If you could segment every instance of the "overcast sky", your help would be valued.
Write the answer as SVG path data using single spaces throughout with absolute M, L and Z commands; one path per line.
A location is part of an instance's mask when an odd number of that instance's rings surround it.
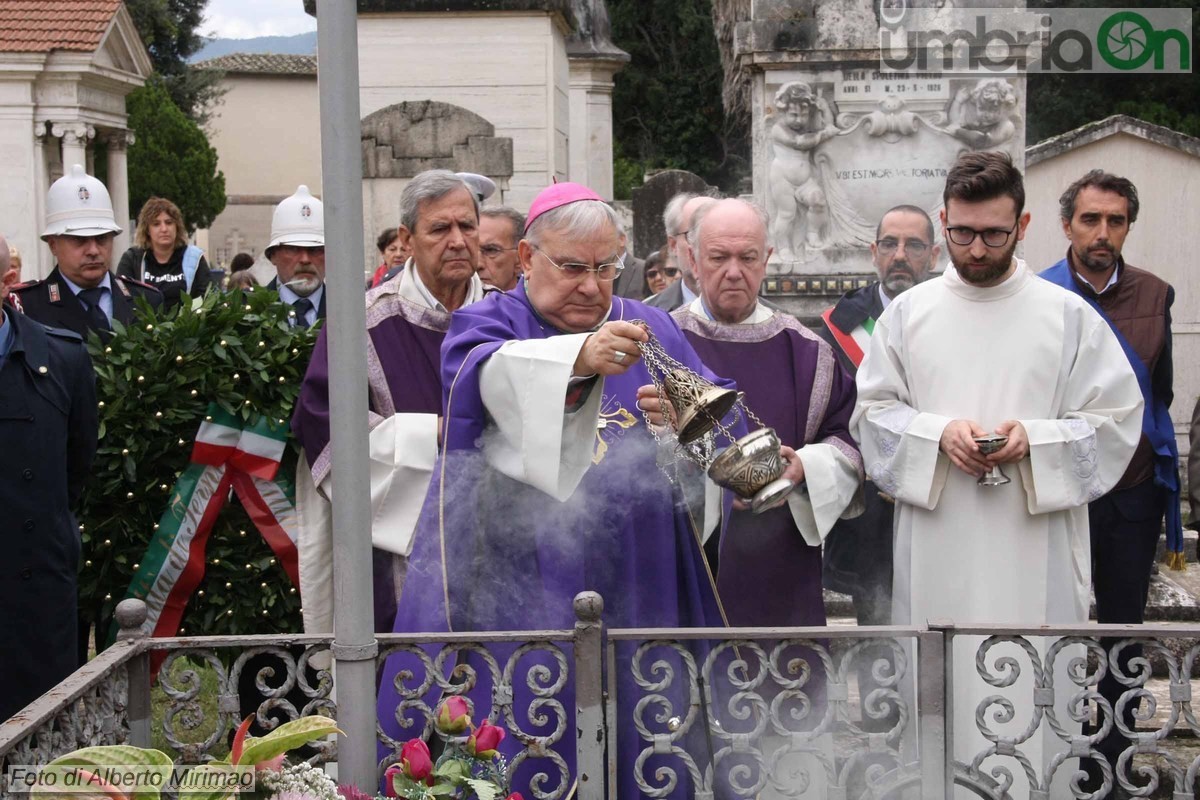
M 201 28 L 202 34 L 222 38 L 247 38 L 272 35 L 292 35 L 316 30 L 316 20 L 304 13 L 302 0 L 209 0 L 206 10 L 205 24 Z

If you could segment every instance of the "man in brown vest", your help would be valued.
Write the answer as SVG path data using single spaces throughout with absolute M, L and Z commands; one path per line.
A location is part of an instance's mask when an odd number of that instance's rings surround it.
M 1134 455 L 1121 479 L 1109 492 L 1089 503 L 1092 572 L 1098 623 L 1143 623 L 1153 561 L 1165 516 L 1169 562 L 1174 565 L 1182 562 L 1182 535 L 1179 504 L 1178 455 L 1168 409 L 1173 396 L 1171 313 L 1175 290 L 1166 282 L 1149 272 L 1127 264 L 1121 256 L 1123 244 L 1139 211 L 1138 191 L 1129 180 L 1096 169 L 1074 182 L 1060 197 L 1060 220 L 1070 244 L 1066 257 L 1041 275 L 1082 296 L 1104 317 L 1117 336 L 1138 379 L 1145 401 L 1142 435 Z M 1117 754 L 1130 745 L 1115 728 L 1099 748 L 1115 767 Z M 1109 671 L 1098 690 L 1114 707 L 1124 688 Z M 1127 660 L 1141 652 L 1125 647 L 1120 660 L 1123 674 L 1129 675 Z M 1136 704 L 1131 702 L 1124 716 L 1131 728 Z

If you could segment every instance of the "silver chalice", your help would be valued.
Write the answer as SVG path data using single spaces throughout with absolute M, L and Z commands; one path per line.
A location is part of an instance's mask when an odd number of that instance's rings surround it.
M 1001 434 L 994 433 L 972 438 L 978 446 L 981 454 L 987 456 L 999 451 L 1008 443 L 1008 437 Z M 978 485 L 985 486 L 997 486 L 1010 483 L 1011 479 L 1004 473 L 998 464 L 977 480 Z

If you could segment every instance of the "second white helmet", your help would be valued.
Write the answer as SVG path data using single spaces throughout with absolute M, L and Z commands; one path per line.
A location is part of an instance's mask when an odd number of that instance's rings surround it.
M 86 173 L 83 166 L 74 163 L 65 175 L 54 182 L 48 191 L 46 202 L 46 227 L 41 237 L 44 241 L 52 236 L 65 235 L 88 237 L 121 232 L 121 228 L 116 224 L 109 192 L 101 181 Z
M 274 210 L 271 229 L 271 240 L 267 248 L 268 253 L 275 246 L 287 244 L 308 247 L 319 247 L 325 245 L 322 202 L 313 196 L 306 185 L 300 185 L 294 194 L 280 202 Z

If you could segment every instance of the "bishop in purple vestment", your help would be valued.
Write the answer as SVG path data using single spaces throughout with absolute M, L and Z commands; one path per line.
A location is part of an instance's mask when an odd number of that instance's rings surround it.
M 442 377 L 445 395 L 444 450 L 421 518 L 396 621 L 396 632 L 570 629 L 574 624 L 572 598 L 585 589 L 602 594 L 606 627 L 723 626 L 724 620 L 696 530 L 678 491 L 656 465 L 659 447 L 641 411 L 660 422 L 663 416 L 637 345 L 647 334 L 630 321 L 643 320 L 672 357 L 715 382 L 730 385 L 709 372 L 666 312 L 611 295 L 625 238 L 613 211 L 590 191 L 572 184 L 557 184 L 536 200 L 519 251 L 525 275 L 517 288 L 455 313 L 442 350 Z M 553 680 L 562 675 L 551 659 L 536 653 L 521 660 L 512 679 L 514 723 L 521 731 L 555 741 L 547 756 L 526 759 L 514 775 L 513 788 L 525 791 L 533 770 L 550 775 L 542 790 L 566 793 L 575 774 L 573 678 L 564 676 L 567 686 L 539 709 L 524 680 L 532 663 L 546 665 Z M 419 685 L 427 670 L 415 653 L 392 656 L 384 671 L 379 712 L 384 731 L 399 742 L 420 735 L 427 720 L 417 703 L 435 703 L 438 692 L 423 696 Z M 640 740 L 631 721 L 638 692 L 629 665 L 630 648 L 618 654 L 619 797 L 639 796 L 633 762 L 650 744 Z M 480 717 L 493 713 L 492 679 L 478 653 L 460 659 L 475 669 L 478 681 L 472 694 Z M 668 732 L 656 706 L 639 715 L 653 732 Z M 487 647 L 502 671 L 514 647 L 492 644 Z M 640 773 L 653 786 L 655 765 L 672 759 L 652 755 Z M 676 757 L 672 765 L 681 778 L 677 796 L 687 796 L 686 768 Z M 678 696 L 675 708 L 686 713 L 686 696 Z M 442 681 L 457 682 L 444 667 Z

